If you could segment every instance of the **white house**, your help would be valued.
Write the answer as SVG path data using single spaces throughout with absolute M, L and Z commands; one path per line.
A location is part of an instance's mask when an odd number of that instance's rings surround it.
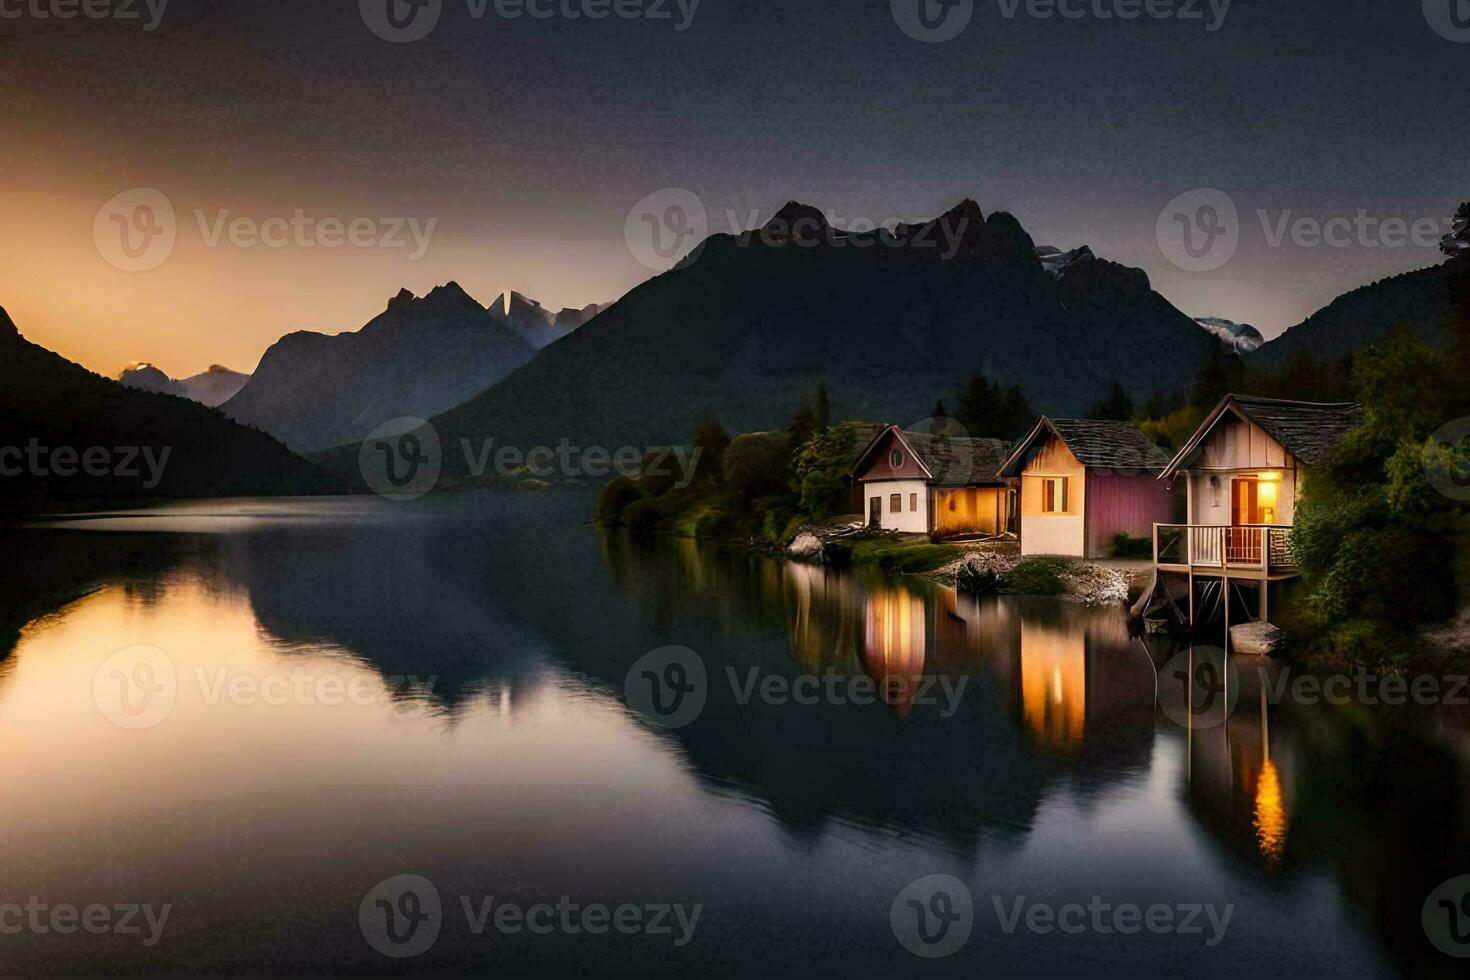
M 1013 529 L 1017 502 L 1012 483 L 996 472 L 1008 449 L 1002 440 L 903 431 L 894 425 L 879 430 L 859 454 L 848 474 L 856 486 L 861 487 L 866 526 L 908 533 L 944 536 L 967 534 L 998 534 Z

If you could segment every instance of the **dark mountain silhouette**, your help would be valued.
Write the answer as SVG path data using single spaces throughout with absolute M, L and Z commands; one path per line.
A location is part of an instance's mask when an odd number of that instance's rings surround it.
M 506 321 L 534 349 L 539 350 L 560 339 L 589 321 L 608 306 L 592 304 L 580 309 L 565 308 L 555 314 L 539 303 L 517 292 L 510 291 L 501 295 L 489 308 L 491 313 Z
M 853 233 L 831 228 L 817 209 L 791 203 L 758 233 L 712 236 L 675 270 L 647 282 L 500 383 L 441 417 L 440 437 L 497 438 L 499 444 L 554 445 L 564 437 L 582 445 L 652 445 L 686 441 L 704 410 L 711 409 L 731 432 L 783 425 L 821 382 L 826 384 L 839 417 L 916 419 L 928 416 L 936 399 L 956 395 L 975 374 L 1020 385 L 1037 410 L 1077 414 L 1101 399 L 1116 379 L 1137 399 L 1192 376 L 1214 340 L 1152 289 L 1144 272 L 1082 254 L 1050 274 L 1016 218 L 1002 212 L 987 217 L 969 200 L 938 219 L 885 232 Z M 446 472 L 465 464 L 461 454 L 446 454 Z
M 1429 343 L 1444 344 L 1452 307 L 1451 285 L 1457 273 L 1454 261 L 1410 272 L 1369 284 L 1346 293 L 1250 355 L 1250 364 L 1271 366 L 1280 365 L 1299 355 L 1327 361 L 1361 350 L 1389 336 L 1400 324 L 1413 323 Z
M 234 423 L 213 410 L 187 400 L 128 387 L 95 374 L 23 338 L 4 310 L 0 307 L 0 512 L 36 509 L 68 502 L 162 498 L 311 493 L 329 489 L 323 474 L 270 436 Z
M 235 371 L 220 365 L 213 365 L 205 372 L 184 379 L 173 379 L 160 369 L 148 362 L 136 362 L 121 372 L 117 380 L 130 387 L 188 398 L 209 407 L 216 407 L 235 395 L 250 380 L 250 375 Z
M 386 311 L 355 332 L 331 336 L 310 332 L 290 333 L 267 350 L 249 383 L 221 408 L 229 417 L 267 430 L 298 451 L 314 451 L 360 440 L 386 421 L 407 416 L 429 418 L 473 396 L 531 359 L 535 351 L 515 331 L 468 295 L 457 283 L 449 282 L 419 299 L 405 289 L 389 302 Z

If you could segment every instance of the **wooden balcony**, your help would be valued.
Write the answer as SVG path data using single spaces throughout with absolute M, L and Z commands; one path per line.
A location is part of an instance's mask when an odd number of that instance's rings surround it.
M 1290 550 L 1290 525 L 1194 525 L 1154 524 L 1154 564 L 1159 570 L 1186 573 L 1197 576 L 1275 580 L 1295 577 L 1300 573 Z

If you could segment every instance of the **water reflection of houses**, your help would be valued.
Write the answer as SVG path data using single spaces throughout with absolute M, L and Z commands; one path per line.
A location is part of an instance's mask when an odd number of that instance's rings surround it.
M 1283 867 L 1297 803 L 1298 751 L 1289 730 L 1279 726 L 1272 736 L 1272 710 L 1262 665 L 1251 664 L 1234 675 L 1241 689 L 1227 722 L 1200 728 L 1189 726 L 1184 733 L 1187 756 L 1184 793 L 1195 816 L 1228 848 L 1273 873 Z

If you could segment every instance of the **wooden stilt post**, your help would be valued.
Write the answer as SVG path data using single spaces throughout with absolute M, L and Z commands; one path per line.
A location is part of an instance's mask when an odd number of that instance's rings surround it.
M 1230 648 L 1229 576 L 1228 572 L 1229 558 L 1225 539 L 1227 531 L 1222 528 L 1221 535 L 1222 600 L 1224 624 L 1224 640 L 1223 649 L 1228 658 Z
M 1195 624 L 1195 587 L 1193 567 L 1191 564 L 1188 570 L 1188 586 L 1189 594 L 1188 598 L 1189 618 L 1189 624 L 1192 628 Z

